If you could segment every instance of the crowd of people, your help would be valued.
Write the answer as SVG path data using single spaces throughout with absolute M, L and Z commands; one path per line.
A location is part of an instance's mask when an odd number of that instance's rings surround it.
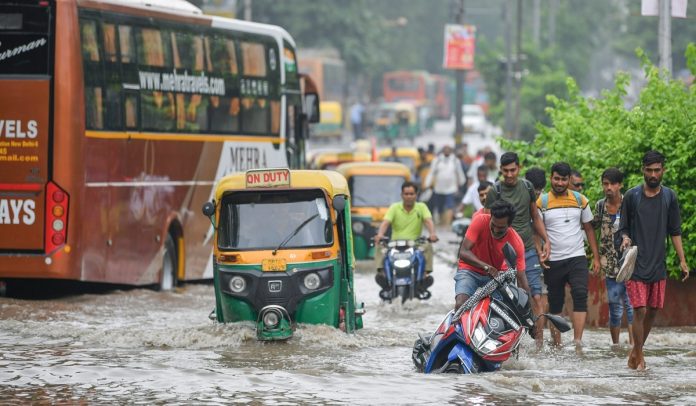
M 575 345 L 581 346 L 588 305 L 588 283 L 590 274 L 604 278 L 609 304 L 609 327 L 612 344 L 619 344 L 619 334 L 622 318 L 626 315 L 631 350 L 627 365 L 633 369 L 646 369 L 643 348 L 658 312 L 664 305 L 666 278 L 666 240 L 670 239 L 679 260 L 683 282 L 690 276 L 681 241 L 681 221 L 677 193 L 662 184 L 667 159 L 658 151 L 647 151 L 642 160 L 643 183 L 631 188 L 622 195 L 624 174 L 618 168 L 608 167 L 597 181 L 601 183 L 604 196 L 592 206 L 584 194 L 585 182 L 582 175 L 565 162 L 556 162 L 549 169 L 550 190 L 546 191 L 547 177 L 543 168 L 528 168 L 523 178 L 519 156 L 514 152 L 506 152 L 498 159 L 491 150 L 480 151 L 475 158 L 468 157 L 465 148 L 444 147 L 436 156 L 432 147 L 422 152 L 424 166 L 421 170 L 421 187 L 433 190 L 426 204 L 415 202 L 418 184 L 408 183 L 402 190 L 403 201 L 391 207 L 376 238 L 381 238 L 390 224 L 394 233 L 407 226 L 412 236 L 419 236 L 424 223 L 427 227 L 432 241 L 436 240 L 433 217 L 437 216 L 439 225 L 448 225 L 455 214 L 471 206 L 472 219 L 458 252 L 458 270 L 455 274 L 455 308 L 461 306 L 474 292 L 507 267 L 502 254 L 502 246 L 509 242 L 517 253 L 518 285 L 531 295 L 533 312 L 538 315 L 547 312 L 543 296 L 543 283 L 548 294 L 548 314 L 560 315 L 564 311 L 566 286 L 570 287 L 573 308 L 565 310 L 572 322 Z M 543 344 L 544 318 L 540 317 L 532 332 L 539 349 Z M 561 345 L 560 332 L 549 325 L 553 345 Z

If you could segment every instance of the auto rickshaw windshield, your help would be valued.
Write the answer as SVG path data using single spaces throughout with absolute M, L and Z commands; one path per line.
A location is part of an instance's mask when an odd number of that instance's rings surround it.
M 349 185 L 351 192 L 353 207 L 388 207 L 392 204 L 401 200 L 401 186 L 405 179 L 401 176 L 396 176 L 382 175 L 378 176 L 354 175 L 349 180 Z
M 318 247 L 331 245 L 333 241 L 333 227 L 324 193 L 320 190 L 286 190 L 282 191 L 245 191 L 227 195 L 222 200 L 218 233 L 218 244 L 220 249 L 241 250 L 267 249 L 288 248 Z

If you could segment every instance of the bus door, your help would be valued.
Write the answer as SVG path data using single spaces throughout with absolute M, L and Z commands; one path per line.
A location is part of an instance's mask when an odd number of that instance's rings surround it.
M 294 50 L 289 43 L 284 42 L 284 58 L 285 82 L 283 96 L 285 100 L 286 112 L 286 118 L 285 123 L 286 125 L 285 134 L 287 159 L 289 168 L 301 168 L 305 167 L 304 146 L 305 140 L 302 131 L 302 124 L 301 116 L 303 109 L 300 88 L 300 82 L 297 69 L 297 65 Z
M 67 195 L 51 182 L 50 150 L 51 136 L 51 103 L 54 3 L 46 1 L 31 1 L 0 5 L 0 170 L 0 252 L 49 253 L 64 244 L 66 235 Z

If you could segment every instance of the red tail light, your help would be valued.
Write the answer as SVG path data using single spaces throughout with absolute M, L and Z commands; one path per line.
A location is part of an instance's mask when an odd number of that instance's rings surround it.
M 45 252 L 49 254 L 53 252 L 66 243 L 67 238 L 68 210 L 69 197 L 67 193 L 59 187 L 54 182 L 48 182 L 46 188 L 45 245 Z

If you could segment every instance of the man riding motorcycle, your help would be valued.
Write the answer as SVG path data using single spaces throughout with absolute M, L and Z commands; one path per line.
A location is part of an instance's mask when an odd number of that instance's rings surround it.
M 438 241 L 431 213 L 426 204 L 416 201 L 418 189 L 415 183 L 406 180 L 401 187 L 401 193 L 402 201 L 392 204 L 387 211 L 374 239 L 376 245 L 380 243 L 387 229 L 391 224 L 391 240 L 415 240 L 420 237 L 424 223 L 429 233 L 429 241 L 434 242 Z M 426 275 L 418 288 L 420 291 L 424 291 L 433 284 L 433 278 L 430 274 L 433 268 L 433 250 L 431 244 L 426 244 L 424 248 L 425 266 Z M 375 258 L 377 269 L 376 281 L 384 291 L 389 292 L 391 288 L 384 274 L 384 256 L 381 249 L 375 249 Z

